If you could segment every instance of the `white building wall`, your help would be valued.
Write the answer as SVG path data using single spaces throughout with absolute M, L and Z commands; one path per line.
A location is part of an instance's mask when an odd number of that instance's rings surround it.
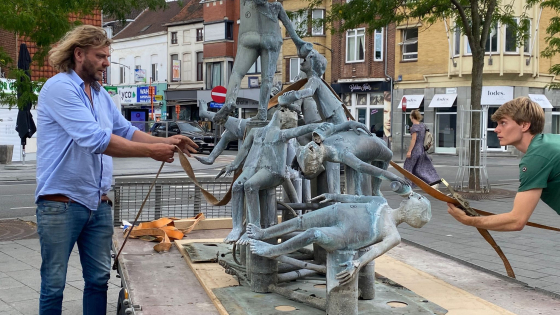
M 168 27 L 168 51 L 167 58 L 169 66 L 168 67 L 168 81 L 170 85 L 170 88 L 179 88 L 183 89 L 196 88 L 203 88 L 203 81 L 196 81 L 197 77 L 197 69 L 196 54 L 203 51 L 203 45 L 204 41 L 196 41 L 196 29 L 203 28 L 203 22 L 198 23 Z M 171 61 L 171 56 L 177 53 L 181 66 L 181 81 L 177 82 L 172 82 Z M 177 44 L 171 44 L 171 32 L 177 32 Z
M 111 54 L 111 62 L 119 62 L 120 59 L 124 59 L 123 64 L 127 66 L 126 71 L 126 79 L 124 83 L 120 83 L 120 64 L 111 64 L 110 78 L 109 85 L 128 85 L 135 84 L 134 79 L 134 70 L 138 60 L 140 60 L 142 69 L 146 69 L 147 84 L 151 75 L 151 62 L 154 55 L 157 55 L 158 65 L 158 79 L 156 83 L 166 82 L 168 77 L 169 70 L 167 48 L 168 48 L 167 39 L 167 32 L 160 32 L 144 36 L 115 40 L 111 46 L 113 50 Z

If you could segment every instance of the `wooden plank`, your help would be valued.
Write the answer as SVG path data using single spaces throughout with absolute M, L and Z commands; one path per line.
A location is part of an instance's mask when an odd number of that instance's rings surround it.
M 208 218 L 201 221 L 197 224 L 193 230 L 204 230 L 225 229 L 232 229 L 233 227 L 231 218 Z M 175 227 L 178 229 L 184 230 L 190 227 L 197 219 L 191 219 L 175 220 L 174 223 Z M 278 222 L 281 223 L 281 216 L 278 216 Z
M 193 263 L 183 246 L 185 244 L 196 242 L 209 243 L 218 242 L 222 242 L 224 239 L 190 239 L 186 240 L 176 240 L 175 243 L 176 246 L 202 286 L 216 307 L 220 315 L 230 315 L 215 295 L 212 290 L 218 288 L 237 286 L 239 284 L 236 278 L 225 273 L 224 269 L 217 263 Z
M 232 218 L 208 218 L 201 221 L 195 226 L 194 230 L 203 230 L 224 229 L 232 229 Z M 175 227 L 182 230 L 186 229 L 193 225 L 196 219 L 186 219 L 182 220 L 178 220 L 174 221 Z

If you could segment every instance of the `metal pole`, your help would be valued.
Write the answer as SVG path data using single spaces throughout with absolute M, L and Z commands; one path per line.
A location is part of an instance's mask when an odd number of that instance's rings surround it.
M 404 148 L 404 138 L 405 126 L 405 122 L 406 116 L 404 112 L 403 113 L 402 125 L 401 140 L 401 160 L 403 160 Z

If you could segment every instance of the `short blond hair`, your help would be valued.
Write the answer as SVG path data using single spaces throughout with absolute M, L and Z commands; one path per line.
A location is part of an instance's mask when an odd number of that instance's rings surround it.
M 77 47 L 87 49 L 91 47 L 96 48 L 111 46 L 112 40 L 107 37 L 107 33 L 103 28 L 90 25 L 81 25 L 66 33 L 64 37 L 59 41 L 57 46 L 52 48 L 49 52 L 48 62 L 51 66 L 60 72 L 68 72 L 75 67 L 74 52 Z
M 411 118 L 417 120 L 417 121 L 421 121 L 423 118 L 423 116 L 418 109 L 416 109 L 412 111 L 410 115 Z
M 543 132 L 545 120 L 544 110 L 535 102 L 526 97 L 519 97 L 505 103 L 501 106 L 498 109 L 491 117 L 492 121 L 497 122 L 507 116 L 514 120 L 517 124 L 521 125 L 521 123 L 530 123 L 529 134 L 535 135 Z

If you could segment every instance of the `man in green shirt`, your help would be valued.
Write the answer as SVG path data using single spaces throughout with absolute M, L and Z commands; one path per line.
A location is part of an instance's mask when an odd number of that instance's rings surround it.
M 540 198 L 560 215 L 560 135 L 542 134 L 544 127 L 544 111 L 540 106 L 526 97 L 519 97 L 502 105 L 490 118 L 499 123 L 495 129 L 501 146 L 512 145 L 525 154 L 519 165 L 520 171 L 520 185 L 514 201 L 513 208 L 509 213 L 480 217 L 469 217 L 461 210 L 451 204 L 448 204 L 448 212 L 461 223 L 483 229 L 499 231 L 521 231 L 528 221 Z

